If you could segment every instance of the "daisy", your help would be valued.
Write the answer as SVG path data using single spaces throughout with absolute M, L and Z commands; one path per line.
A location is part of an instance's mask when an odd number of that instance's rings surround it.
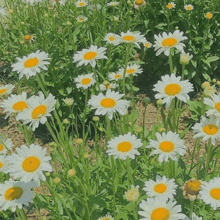
M 89 4 L 88 3 L 86 0 L 85 0 L 80 0 L 76 2 L 75 3 L 76 7 L 84 7 Z
M 144 45 L 144 47 L 148 48 L 152 47 L 152 44 L 148 41 L 147 41 L 143 43 Z
M 9 139 L 4 138 L 0 137 L 0 155 L 6 155 L 9 150 L 10 152 L 13 146 L 14 146 L 11 140 Z
M 51 0 L 52 5 L 54 6 L 58 3 L 63 6 L 65 5 L 67 0 Z
M 120 44 L 121 40 L 120 42 L 120 36 L 116 34 L 112 33 L 109 33 L 105 36 L 104 41 L 106 41 L 110 44 L 114 44 L 115 46 L 119 44 Z
M 36 3 L 42 3 L 42 0 L 23 0 L 23 2 L 27 4 L 34 5 Z
M 136 137 L 135 135 L 131 135 L 130 131 L 129 133 L 128 133 L 124 135 L 120 135 L 117 137 L 110 139 L 107 144 L 108 150 L 105 152 L 109 155 L 113 155 L 115 159 L 119 158 L 124 160 L 128 157 L 132 158 L 130 159 L 135 159 L 135 155 L 140 155 L 140 154 L 137 149 L 138 147 L 139 149 L 142 145 L 141 140 Z
M 169 179 L 165 177 L 166 176 L 161 177 L 157 175 L 156 177 L 156 181 L 150 180 L 145 182 L 145 188 L 142 189 L 146 191 L 146 192 L 149 197 L 156 197 L 157 200 L 163 199 L 167 201 L 168 199 L 173 200 L 173 195 L 176 195 L 176 190 L 177 186 L 174 179 Z
M 8 173 L 9 163 L 10 163 L 9 156 L 4 155 L 0 155 L 0 172 L 7 173 Z
M 161 199 L 160 200 L 158 199 L 150 198 L 146 200 L 148 201 L 142 200 L 139 206 L 144 211 L 138 211 L 138 214 L 145 218 L 141 218 L 140 220 L 169 220 L 182 220 L 185 216 L 186 215 L 179 213 L 183 210 L 182 209 L 180 205 L 176 205 L 176 201 L 170 201 L 166 203 L 166 201 Z
M 177 155 L 181 155 L 182 157 L 186 152 L 186 145 L 185 147 L 184 142 L 181 138 L 180 140 L 179 134 L 170 131 L 166 134 L 164 131 L 161 135 L 158 131 L 156 134 L 157 141 L 151 140 L 150 141 L 150 145 L 146 148 L 155 148 L 151 153 L 150 155 L 159 154 L 159 159 L 158 157 L 159 162 L 163 162 L 163 161 L 167 162 L 169 158 L 170 158 L 175 161 L 177 161 Z
M 56 103 L 55 97 L 51 94 L 50 93 L 46 99 L 45 100 L 43 93 L 41 92 L 39 92 L 39 96 L 33 96 L 27 100 L 28 109 L 24 109 L 23 112 L 19 112 L 16 118 L 18 120 L 23 120 L 23 123 L 26 124 L 30 123 L 30 126 L 32 126 L 33 131 L 39 126 L 39 122 L 40 123 L 44 124 L 47 120 L 47 117 L 52 115 L 49 113 L 54 110 L 54 107 Z
M 74 79 L 75 83 L 78 83 L 76 84 L 77 88 L 81 88 L 86 89 L 90 87 L 97 82 L 95 80 L 93 77 L 93 73 L 89 74 L 81 75 Z
M 140 195 L 139 190 L 139 185 L 136 186 L 136 187 L 133 185 L 131 185 L 131 189 L 129 189 L 129 190 L 125 192 L 124 197 L 127 201 L 132 202 L 133 202 L 137 201 Z
M 201 190 L 199 195 L 200 195 L 201 200 L 203 200 L 206 204 L 210 204 L 213 209 L 215 210 L 220 207 L 220 179 L 219 177 L 215 177 L 217 178 L 212 179 L 208 182 L 205 182 L 204 180 L 202 187 L 201 185 Z
M 184 102 L 186 102 L 190 99 L 188 95 L 189 92 L 193 91 L 193 85 L 187 80 L 180 81 L 181 79 L 181 77 L 180 76 L 176 77 L 172 72 L 171 76 L 167 75 L 161 77 L 162 79 L 162 81 L 158 81 L 158 83 L 153 86 L 156 87 L 152 90 L 159 92 L 155 96 L 156 99 L 162 99 L 162 104 L 166 103 L 166 108 L 170 108 L 168 107 L 170 106 L 172 101 L 175 97 L 180 100 Z
M 205 104 L 211 107 L 211 109 L 209 109 L 206 113 L 207 116 L 211 116 L 212 115 L 218 117 L 220 117 L 220 94 L 216 95 L 217 94 L 214 94 L 209 97 L 211 98 L 204 98 L 204 104 Z
M 113 83 L 111 83 L 107 82 L 109 83 L 104 84 L 106 85 L 102 84 L 100 86 L 101 91 L 105 91 L 111 89 L 113 89 L 117 87 L 117 84 Z
M 114 80 L 118 81 L 119 79 L 123 79 L 123 73 L 118 73 L 112 72 L 112 73 L 108 75 L 109 79 L 110 80 Z
M 23 40 L 25 42 L 31 43 L 29 42 L 34 41 L 34 36 L 29 34 L 28 35 L 24 35 Z
M 138 9 L 143 6 L 147 4 L 146 3 L 144 0 L 135 0 L 133 4 L 135 9 Z
M 211 19 L 213 16 L 213 14 L 209 12 L 208 13 L 207 12 L 205 16 L 207 19 Z
M 201 137 L 203 141 L 208 141 L 206 140 L 211 139 L 211 142 L 214 146 L 215 142 L 215 139 L 220 140 L 220 120 L 216 120 L 216 118 L 212 116 L 211 115 L 210 119 L 209 119 L 204 116 L 202 116 L 200 123 L 196 123 L 192 128 L 194 133 L 197 133 L 194 135 L 194 139 L 195 138 Z
M 175 8 L 176 4 L 173 2 L 171 2 L 167 4 L 166 7 L 167 9 L 171 9 Z
M 4 112 L 7 112 L 6 118 L 11 114 L 13 113 L 22 112 L 23 110 L 28 108 L 27 103 L 27 94 L 28 93 L 24 92 L 20 95 L 15 95 L 11 94 L 11 96 L 4 100 L 3 101 L 0 106 L 5 109 Z
M 97 109 L 95 113 L 97 115 L 104 115 L 108 114 L 109 119 L 111 120 L 114 112 L 118 112 L 122 115 L 125 115 L 128 108 L 130 104 L 130 102 L 126 100 L 119 100 L 125 95 L 123 94 L 119 94 L 118 92 L 110 91 L 112 90 L 107 90 L 106 94 L 104 95 L 101 93 L 96 96 L 97 95 L 92 95 L 91 99 L 88 102 L 88 104 L 92 106 L 91 109 Z
M 129 77 L 131 75 L 136 76 L 138 74 L 142 73 L 143 71 L 140 65 L 135 64 L 131 64 L 126 67 L 125 77 Z M 118 72 L 123 75 L 124 71 L 124 68 L 120 68 Z
M 4 17 L 7 13 L 5 9 L 2 7 L 0 7 L 0 16 Z
M 77 67 L 82 65 L 85 64 L 85 65 L 89 64 L 93 67 L 95 67 L 96 63 L 96 60 L 101 59 L 109 59 L 105 56 L 105 52 L 107 48 L 102 47 L 98 48 L 97 46 L 91 45 L 89 49 L 84 49 L 81 51 L 77 51 L 77 55 L 76 53 L 73 58 L 73 63 L 78 62 Z
M 53 172 L 52 171 L 52 167 L 50 164 L 51 157 L 46 156 L 47 150 L 47 148 L 43 148 L 38 145 L 32 144 L 28 148 L 26 145 L 22 145 L 20 148 L 16 148 L 16 153 L 15 153 L 8 157 L 10 157 L 10 166 L 8 170 L 11 175 L 16 179 L 19 178 L 26 183 L 32 180 L 34 180 L 39 186 L 40 184 L 40 180 L 46 181 L 46 177 L 44 176 L 43 171 Z
M 139 44 L 137 43 L 145 43 L 146 41 L 146 39 L 143 34 L 142 36 L 140 32 L 133 32 L 127 31 L 126 33 L 122 32 L 121 33 L 121 42 L 124 43 L 135 43 L 133 44 L 137 45 L 138 48 L 140 48 Z
M 211 86 L 206 86 L 204 89 L 204 94 L 206 97 L 210 97 L 210 96 L 215 94 L 217 90 L 216 89 L 215 85 Z
M 157 37 L 157 35 L 154 35 L 155 39 L 156 39 L 155 44 L 153 47 L 155 47 L 156 55 L 157 56 L 161 54 L 163 51 L 166 56 L 169 56 L 171 47 L 172 48 L 175 48 L 181 52 L 184 52 L 183 47 L 186 45 L 180 42 L 184 40 L 189 38 L 183 36 L 183 32 L 178 31 L 180 30 L 175 30 L 174 33 L 170 33 L 170 31 L 168 34 L 164 32 L 163 32 L 161 36 L 160 33 Z
M 25 183 L 21 181 L 15 181 L 11 179 L 7 180 L 9 181 L 6 181 L 2 184 L 0 184 L 0 209 L 2 210 L 6 210 L 9 208 L 11 208 L 14 213 L 17 207 L 22 210 L 22 206 L 23 204 L 27 206 L 30 204 L 28 203 L 33 203 L 32 198 L 33 200 L 34 194 L 35 193 L 29 190 L 37 185 L 33 182 L 29 182 Z
M 114 220 L 114 219 L 109 213 L 104 216 L 97 219 L 98 220 Z
M 194 6 L 190 4 L 184 6 L 185 10 L 189 11 L 194 9 Z
M 110 6 L 113 7 L 119 4 L 119 2 L 111 2 L 106 4 L 108 5 L 106 6 Z
M 41 69 L 46 70 L 47 70 L 46 64 L 51 64 L 46 60 L 49 60 L 48 54 L 43 51 L 44 52 L 40 52 L 40 50 L 38 50 L 34 53 L 32 53 L 27 56 L 28 57 L 24 56 L 23 58 L 16 58 L 18 62 L 12 65 L 13 68 L 12 71 L 17 71 L 19 75 L 19 79 L 21 79 L 25 75 L 28 80 L 31 76 L 35 76 L 36 74 L 41 72 Z
M 99 4 L 90 4 L 89 7 L 89 9 L 94 10 L 92 11 L 99 10 L 101 9 L 101 5 Z
M 15 86 L 11 84 L 7 84 L 7 85 L 0 86 L 0 96 L 7 95 L 5 94 L 10 94 L 14 88 Z
M 76 17 L 76 20 L 79 22 L 84 22 L 88 21 L 88 18 L 87 17 L 83 15 L 80 15 Z
M 202 217 L 199 217 L 194 214 L 196 213 L 192 213 L 192 219 L 190 219 L 187 217 L 186 217 L 182 220 L 203 220 Z

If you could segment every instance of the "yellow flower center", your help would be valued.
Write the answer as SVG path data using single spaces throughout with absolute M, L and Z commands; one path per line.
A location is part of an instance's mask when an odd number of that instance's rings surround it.
M 134 36 L 128 35 L 126 37 L 125 35 L 122 39 L 126 41 L 134 41 L 135 40 Z
M 38 166 L 39 168 L 41 162 L 40 161 L 37 157 L 33 156 L 29 156 L 31 157 L 27 157 L 23 162 L 22 165 L 23 169 L 27 172 L 33 172 L 38 169 Z
M 115 37 L 114 36 L 110 36 L 109 39 L 110 41 L 114 41 L 115 39 Z
M 1 161 L 0 163 L 0 168 L 4 167 L 3 166 L 3 163 Z
M 84 59 L 87 60 L 91 60 L 93 59 L 97 56 L 97 52 L 88 52 L 84 54 Z
M 24 40 L 31 40 L 31 36 L 29 35 L 25 35 L 24 38 Z
M 166 6 L 166 8 L 171 9 L 173 8 L 173 4 L 172 3 L 168 3 Z
M 131 147 L 132 149 L 132 144 L 130 142 L 124 141 L 125 142 L 121 142 L 121 143 L 117 145 L 117 150 L 122 152 L 126 152 L 130 151 Z
M 200 190 L 201 184 L 198 180 L 189 180 L 186 184 L 185 188 L 187 193 L 191 195 L 198 195 Z
M 115 106 L 116 105 L 116 101 L 114 99 L 110 98 L 105 98 L 103 99 L 102 99 L 100 103 L 102 107 L 107 108 L 111 108 Z
M 83 18 L 79 18 L 78 21 L 83 22 L 85 20 Z
M 150 47 L 150 45 L 147 41 L 147 43 L 145 43 L 145 47 L 148 47 L 146 48 Z
M 136 0 L 135 3 L 135 4 L 140 5 L 144 4 L 143 3 L 143 0 Z
M 108 217 L 104 217 L 100 220 L 110 220 L 110 218 Z
M 187 6 L 186 9 L 187 10 L 191 10 L 193 8 L 191 6 Z
M 181 87 L 177 84 L 170 84 L 166 86 L 165 89 L 164 88 L 166 94 L 170 96 L 173 96 L 179 94 L 181 90 Z
M 18 199 L 22 196 L 23 192 L 23 191 L 21 187 L 12 187 L 8 189 L 7 190 L 5 193 L 5 199 L 9 201 L 11 201 L 17 199 Z
M 127 74 L 131 74 L 135 72 L 135 69 L 127 69 L 126 72 Z
M 122 78 L 122 75 L 121 74 L 118 74 L 114 75 L 114 77 L 115 79 Z
M 86 85 L 90 83 L 91 81 L 91 79 L 89 78 L 85 78 L 83 79 L 82 79 L 81 83 L 83 84 L 81 85 Z
M 207 124 L 209 125 L 205 125 L 203 128 L 203 130 L 206 134 L 211 135 L 215 135 L 218 131 L 219 130 L 217 126 L 213 124 Z
M 162 41 L 162 46 L 165 47 L 172 47 L 176 45 L 178 41 L 177 40 L 176 38 L 167 38 Z
M 111 84 L 105 86 L 107 90 L 111 88 Z
M 215 104 L 215 108 L 220 114 L 220 102 L 219 102 Z
M 161 142 L 159 146 L 160 150 L 162 150 L 164 152 L 168 152 L 168 153 L 173 151 L 174 149 L 174 144 L 172 142 L 168 141 L 164 141 L 162 142 Z
M 213 188 L 210 192 L 211 197 L 217 200 L 220 200 L 220 188 Z
M 38 119 L 45 115 L 47 110 L 47 106 L 43 104 L 41 105 L 40 105 L 33 109 L 32 114 L 32 118 L 34 119 Z
M 162 194 L 163 193 L 167 190 L 167 186 L 165 184 L 161 183 L 159 184 L 158 184 L 154 186 L 154 190 L 158 193 Z
M 152 211 L 151 216 L 151 220 L 169 220 L 170 215 L 170 211 L 168 209 L 161 207 L 159 208 L 157 208 Z
M 211 19 L 213 16 L 209 11 L 206 15 L 206 18 Z
M 16 103 L 11 107 L 16 111 L 22 112 L 26 107 L 27 110 L 28 107 L 26 102 L 24 101 L 20 101 Z
M 3 151 L 4 149 L 4 145 L 0 144 L 0 151 Z
M 2 88 L 4 89 L 0 89 L 0 95 L 4 94 L 7 90 L 6 88 Z
M 81 2 L 80 1 L 79 6 L 81 6 L 81 7 L 85 5 L 85 3 L 83 2 Z
M 24 64 L 25 69 L 26 68 L 30 68 L 34 67 L 39 63 L 39 59 L 37 58 L 31 58 L 27 60 L 26 60 Z

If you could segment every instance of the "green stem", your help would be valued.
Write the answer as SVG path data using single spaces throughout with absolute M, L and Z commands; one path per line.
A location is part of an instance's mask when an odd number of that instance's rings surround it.
M 16 213 L 17 211 L 18 215 L 20 215 L 22 220 L 28 220 L 26 215 L 22 207 L 22 209 L 17 208 Z
M 55 143 L 59 145 L 59 142 L 51 126 L 47 120 L 46 123 L 45 123 L 47 127 L 55 142 Z
M 87 104 L 88 98 L 88 89 L 86 89 L 85 92 L 85 105 L 83 117 L 83 142 L 84 144 L 86 139 L 85 135 L 85 131 L 86 117 Z
M 208 150 L 207 153 L 207 157 L 205 170 L 204 181 L 206 177 L 207 176 L 210 165 L 211 160 L 211 156 L 213 147 L 211 143 L 211 137 L 208 142 L 208 147 L 207 145 Z
M 172 55 L 171 53 L 172 49 L 170 50 L 169 59 L 170 73 L 173 73 L 173 68 Z
M 125 64 L 123 75 L 123 93 L 126 94 L 125 85 L 125 77 L 128 61 L 129 57 L 130 45 L 128 42 L 126 49 Z
M 190 219 L 192 219 L 192 215 L 193 211 L 194 201 L 190 201 L 190 214 L 189 215 Z
M 106 117 L 107 127 L 106 131 L 107 129 L 107 142 L 111 137 L 111 127 L 110 120 L 107 112 Z
M 143 115 L 143 119 L 142 123 L 143 129 L 143 133 L 142 138 L 144 138 L 145 130 L 145 117 L 147 106 L 146 104 L 144 110 Z
M 185 66 L 186 65 L 182 64 L 182 75 L 181 79 L 184 80 L 184 76 Z

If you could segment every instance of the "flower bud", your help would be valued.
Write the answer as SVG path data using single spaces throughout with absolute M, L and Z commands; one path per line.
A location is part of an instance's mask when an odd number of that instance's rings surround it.
M 215 82 L 218 80 L 214 79 L 212 81 L 213 83 L 217 83 Z
M 79 144 L 83 143 L 83 139 L 79 138 L 80 139 L 76 139 L 76 143 Z
M 209 86 L 210 86 L 210 83 L 208 81 L 204 81 L 206 82 L 202 83 L 201 88 L 204 89 Z
M 126 191 L 124 195 L 125 199 L 129 201 L 129 202 L 133 202 L 137 201 L 140 195 L 139 191 L 139 187 L 137 184 L 136 188 L 134 185 L 131 185 L 131 189 L 130 189 L 127 191 Z
M 71 25 L 72 23 L 68 21 L 66 23 L 67 25 Z
M 74 101 L 74 99 L 72 98 L 67 98 L 63 100 L 67 106 L 69 106 L 73 105 Z
M 190 57 L 189 53 L 181 53 L 180 56 L 180 64 L 184 65 L 188 65 L 190 60 L 191 60 L 193 56 L 191 55 Z
M 143 100 L 145 104 L 146 104 L 150 103 L 151 99 L 149 97 L 145 97 Z
M 76 174 L 76 170 L 74 169 L 70 169 L 68 172 L 68 177 L 71 177 L 75 175 Z
M 58 183 L 62 180 L 58 177 L 56 177 L 54 180 L 55 183 Z
M 159 107 L 160 106 L 164 103 L 162 103 L 162 99 L 158 99 L 156 103 Z
M 97 121 L 95 122 L 99 121 L 99 117 L 98 116 L 94 116 L 93 119 L 93 121 Z
M 66 117 L 63 121 L 64 124 L 69 124 L 69 121 Z
M 46 172 L 45 175 L 49 177 L 50 176 L 50 172 Z
M 220 81 L 217 81 L 216 83 L 219 87 L 220 85 Z

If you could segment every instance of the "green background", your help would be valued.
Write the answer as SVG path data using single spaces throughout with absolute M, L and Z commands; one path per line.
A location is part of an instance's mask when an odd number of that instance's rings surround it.
M 4 0 L 0 0 L 0 6 L 3 6 L 4 4 Z

